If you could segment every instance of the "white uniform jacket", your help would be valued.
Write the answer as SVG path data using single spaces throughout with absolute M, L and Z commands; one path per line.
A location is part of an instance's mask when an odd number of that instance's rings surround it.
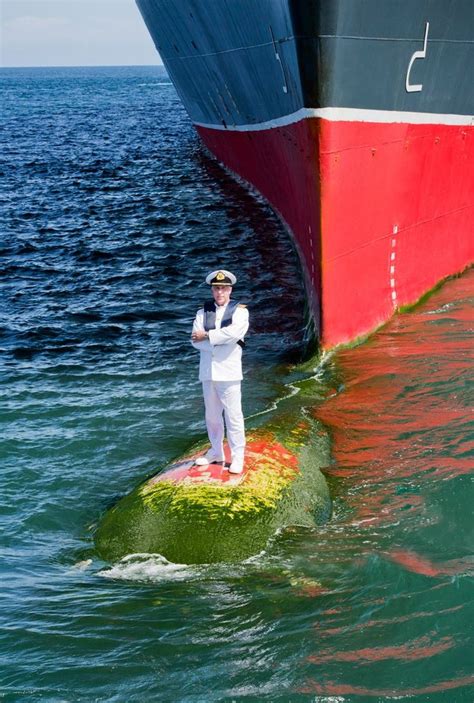
M 242 349 L 238 342 L 244 338 L 249 326 L 249 315 L 246 307 L 237 306 L 234 311 L 231 324 L 221 329 L 221 323 L 226 306 L 216 306 L 216 329 L 209 331 L 209 338 L 199 342 L 191 342 L 194 347 L 200 351 L 199 381 L 242 381 Z M 193 332 L 204 330 L 204 309 L 199 309 L 193 324 Z

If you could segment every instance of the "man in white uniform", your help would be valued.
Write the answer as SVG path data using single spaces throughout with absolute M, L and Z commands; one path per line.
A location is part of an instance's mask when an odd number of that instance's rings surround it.
M 225 458 L 223 449 L 224 431 L 224 416 L 232 459 L 229 471 L 236 474 L 241 473 L 243 469 L 245 446 L 244 420 L 241 407 L 242 353 L 243 340 L 249 325 L 249 316 L 246 307 L 231 300 L 232 287 L 236 282 L 236 277 L 230 272 L 222 269 L 214 271 L 207 276 L 206 281 L 211 287 L 214 301 L 209 301 L 196 313 L 191 338 L 193 346 L 200 351 L 200 362 L 199 379 L 202 383 L 205 406 L 206 425 L 211 447 L 206 455 L 197 459 L 196 464 L 203 465 L 214 462 L 224 462 Z

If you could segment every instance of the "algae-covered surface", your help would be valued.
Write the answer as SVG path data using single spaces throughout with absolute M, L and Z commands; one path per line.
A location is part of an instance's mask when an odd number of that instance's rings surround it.
M 291 423 L 291 417 L 286 416 L 262 428 L 248 432 L 245 471 L 242 477 L 228 477 L 223 469 L 224 480 L 213 478 L 208 474 L 193 476 L 187 467 L 192 467 L 196 451 L 183 457 L 139 486 L 114 506 L 105 516 L 96 534 L 96 545 L 100 555 L 107 560 L 115 560 L 132 553 L 157 553 L 176 563 L 206 563 L 243 560 L 260 552 L 277 529 L 290 525 L 312 527 L 328 518 L 330 511 L 329 493 L 321 468 L 329 461 L 325 433 L 315 420 L 301 420 Z

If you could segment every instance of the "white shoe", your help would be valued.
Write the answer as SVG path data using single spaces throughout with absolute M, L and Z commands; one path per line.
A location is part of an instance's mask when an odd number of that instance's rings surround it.
M 233 461 L 230 466 L 229 469 L 229 473 L 236 474 L 241 474 L 243 471 L 243 463 L 240 461 Z
M 222 463 L 226 460 L 223 456 L 219 457 L 210 449 L 204 456 L 198 457 L 195 461 L 195 465 L 202 466 L 206 466 L 211 463 L 217 462 L 218 463 Z
M 210 463 L 208 459 L 204 456 L 197 458 L 194 463 L 198 466 L 205 466 L 209 464 Z

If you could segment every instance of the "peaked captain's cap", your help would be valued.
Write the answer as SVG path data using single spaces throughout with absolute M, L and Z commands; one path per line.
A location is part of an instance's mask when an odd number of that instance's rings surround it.
M 228 271 L 223 269 L 219 269 L 210 273 L 206 278 L 206 283 L 212 286 L 215 285 L 227 285 L 234 286 L 237 280 L 234 274 Z

